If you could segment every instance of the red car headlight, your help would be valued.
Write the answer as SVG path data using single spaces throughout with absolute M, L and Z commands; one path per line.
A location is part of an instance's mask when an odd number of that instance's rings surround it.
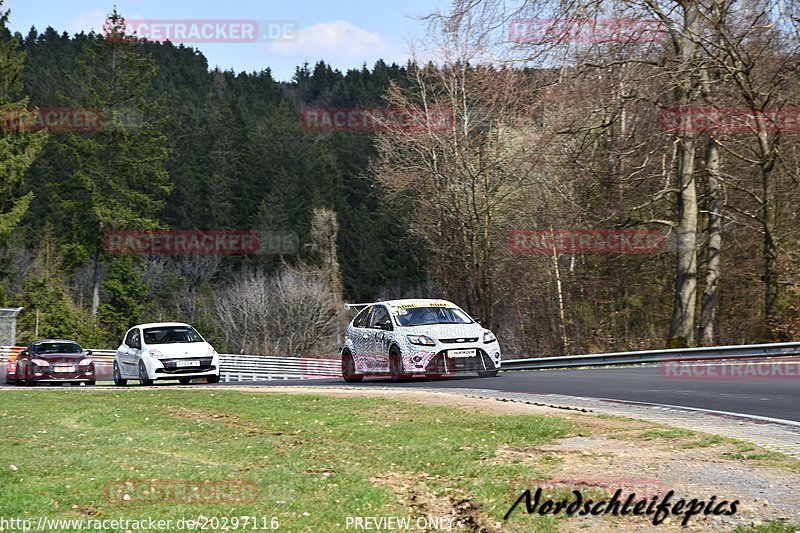
M 90 358 L 84 358 L 79 362 L 79 366 L 88 366 L 92 364 L 93 362 L 94 361 Z
M 48 361 L 43 359 L 33 358 L 32 360 L 31 358 L 31 363 L 37 366 L 44 367 L 48 367 L 50 366 Z

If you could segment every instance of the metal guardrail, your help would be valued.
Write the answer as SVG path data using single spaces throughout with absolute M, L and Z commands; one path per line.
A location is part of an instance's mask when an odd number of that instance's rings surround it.
M 284 357 L 227 354 L 220 354 L 220 366 L 221 380 L 226 382 L 235 381 L 254 381 L 278 379 L 314 379 L 336 377 L 341 377 L 341 361 L 337 359 L 328 359 Z
M 317 379 L 341 376 L 341 359 L 321 358 L 309 358 L 224 354 L 220 354 L 220 372 L 221 380 L 227 382 L 302 379 Z M 97 379 L 103 381 L 111 380 L 113 359 L 117 350 L 91 349 L 94 362 Z M 19 352 L 25 348 L 14 346 L 0 346 L 0 384 L 5 383 L 8 374 L 14 375 L 14 362 Z
M 667 362 L 775 357 L 795 355 L 800 354 L 800 342 L 723 346 L 677 349 L 654 350 L 586 355 L 562 356 L 508 360 L 504 360 L 501 365 L 501 370 L 507 371 L 581 367 L 591 367 L 612 365 Z

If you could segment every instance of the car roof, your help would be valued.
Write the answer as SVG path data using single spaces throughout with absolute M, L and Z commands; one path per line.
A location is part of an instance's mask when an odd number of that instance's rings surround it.
M 173 322 L 160 322 L 156 323 L 149 323 L 139 324 L 132 327 L 145 328 L 152 328 L 161 327 L 174 326 L 191 327 L 190 324 L 185 323 Z
M 31 345 L 33 345 L 45 343 L 68 343 L 79 344 L 77 341 L 68 339 L 40 339 L 42 340 L 37 340 L 32 342 Z
M 409 307 L 424 307 L 428 306 L 451 307 L 457 307 L 455 304 L 449 301 L 441 299 L 434 299 L 417 298 L 413 299 L 408 299 L 388 300 L 375 303 L 384 304 L 393 307 L 398 307 L 402 306 Z

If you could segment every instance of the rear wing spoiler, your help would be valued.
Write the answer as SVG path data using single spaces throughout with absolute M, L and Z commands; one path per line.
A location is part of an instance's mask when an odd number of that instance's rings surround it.
M 375 301 L 370 303 L 346 303 L 344 304 L 344 308 L 345 310 L 356 309 L 362 309 L 367 306 L 374 305 Z

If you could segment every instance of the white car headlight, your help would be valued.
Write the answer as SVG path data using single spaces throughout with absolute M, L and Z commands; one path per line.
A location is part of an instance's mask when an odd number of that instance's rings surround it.
M 159 360 L 167 357 L 164 353 L 160 351 L 155 349 L 151 349 L 150 351 L 149 349 L 149 355 L 154 358 L 159 359 Z
M 429 337 L 424 335 L 407 335 L 409 342 L 416 345 L 433 346 L 435 345 L 435 341 Z
M 484 330 L 483 337 L 483 343 L 487 343 L 486 344 L 494 342 L 497 340 L 496 338 L 491 331 L 487 330 Z

